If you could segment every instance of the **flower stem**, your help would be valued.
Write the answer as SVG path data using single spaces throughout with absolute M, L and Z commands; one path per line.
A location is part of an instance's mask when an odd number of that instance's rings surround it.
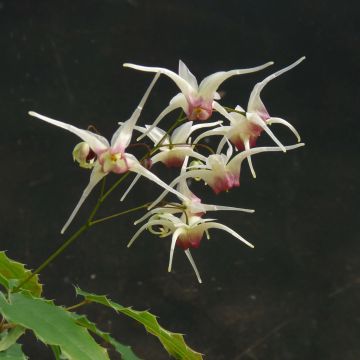
M 147 202 L 149 203 L 146 203 L 137 207 L 132 208 L 115 214 L 102 218 L 95 220 L 90 222 L 90 226 L 100 223 L 104 221 L 112 219 L 129 213 L 142 209 L 148 207 L 151 203 L 152 202 Z
M 48 266 L 51 262 L 65 251 L 80 235 L 88 230 L 92 226 L 98 223 L 141 209 L 146 207 L 151 203 L 147 203 L 137 207 L 103 218 L 92 221 L 101 205 L 105 200 L 113 191 L 113 190 L 129 176 L 130 172 L 126 172 L 105 192 L 105 176 L 103 179 L 101 189 L 100 196 L 97 202 L 85 224 L 82 226 L 72 235 L 55 251 L 33 272 L 16 286 L 11 292 L 17 292 L 30 280 Z M 143 160 L 152 155 L 155 151 L 159 149 L 166 137 L 181 123 L 187 118 L 183 116 L 183 112 L 182 110 L 178 118 L 164 135 L 157 145 L 144 156 L 141 160 Z
M 88 304 L 92 302 L 89 300 L 84 300 L 79 303 L 71 306 L 70 306 L 64 309 L 67 311 L 70 311 L 76 309 L 80 307 Z
M 36 275 L 38 274 L 45 268 L 57 257 L 69 246 L 84 232 L 89 228 L 89 224 L 85 224 L 77 231 L 71 236 L 54 252 L 33 272 L 18 285 L 12 292 L 16 292 L 19 291 L 22 286 L 29 281 Z

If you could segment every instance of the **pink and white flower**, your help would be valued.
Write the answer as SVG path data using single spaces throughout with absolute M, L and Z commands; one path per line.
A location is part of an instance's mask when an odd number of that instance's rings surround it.
M 64 233 L 67 228 L 70 224 L 83 203 L 97 183 L 105 176 L 111 172 L 121 174 L 130 171 L 140 174 L 155 182 L 169 191 L 186 200 L 182 195 L 162 181 L 155 175 L 141 165 L 134 155 L 124 152 L 130 143 L 134 126 L 148 97 L 151 90 L 160 75 L 157 73 L 152 82 L 145 93 L 142 99 L 130 118 L 130 119 L 123 123 L 113 135 L 110 143 L 104 137 L 60 121 L 55 120 L 43 115 L 30 111 L 29 115 L 36 117 L 42 120 L 71 132 L 79 137 L 85 142 L 75 147 L 74 154 L 75 159 L 79 161 L 80 165 L 86 163 L 86 159 L 91 150 L 96 156 L 96 160 L 94 161 L 89 183 L 85 189 L 78 203 L 60 233 Z
M 295 67 L 306 58 L 304 56 L 292 64 L 274 73 L 255 85 L 251 93 L 246 111 L 238 105 L 233 112 L 228 113 L 227 115 L 223 114 L 230 122 L 230 126 L 224 126 L 209 130 L 203 133 L 195 139 L 194 143 L 196 143 L 205 137 L 210 136 L 219 135 L 224 136 L 219 145 L 217 152 L 220 152 L 222 148 L 225 144 L 227 139 L 231 141 L 235 145 L 238 150 L 248 150 L 254 146 L 257 139 L 264 130 L 285 153 L 286 149 L 269 128 L 268 125 L 278 123 L 286 126 L 294 133 L 300 143 L 300 135 L 292 125 L 284 119 L 270 116 L 261 99 L 260 94 L 264 87 L 272 80 Z M 248 160 L 251 171 L 254 178 L 256 177 L 251 160 L 250 154 Z
M 181 92 L 172 98 L 169 105 L 164 109 L 156 119 L 153 124 L 148 130 L 148 132 L 154 127 L 169 113 L 178 108 L 182 108 L 187 116 L 189 120 L 207 120 L 212 114 L 213 110 L 217 110 L 222 114 L 227 114 L 226 110 L 215 100 L 219 100 L 220 96 L 217 92 L 218 88 L 224 81 L 233 76 L 255 72 L 263 69 L 273 64 L 273 62 L 269 62 L 259 66 L 251 68 L 217 72 L 204 78 L 199 85 L 195 77 L 180 59 L 179 64 L 179 73 L 177 74 L 170 70 L 159 67 L 151 67 L 143 66 L 127 63 L 123 64 L 124 67 L 129 67 L 137 70 L 149 72 L 157 72 L 162 73 L 171 78 L 179 88 Z M 144 133 L 138 140 L 148 134 Z
M 182 248 L 189 260 L 195 272 L 199 282 L 201 283 L 201 279 L 193 259 L 190 253 L 190 248 L 198 248 L 205 233 L 208 239 L 210 238 L 208 230 L 212 227 L 226 231 L 240 240 L 244 242 L 247 246 L 254 247 L 237 233 L 225 225 L 215 222 L 215 219 L 203 219 L 204 214 L 209 211 L 238 211 L 251 213 L 255 210 L 235 207 L 203 204 L 200 198 L 193 194 L 187 185 L 186 178 L 182 177 L 178 185 L 177 189 L 187 200 L 183 201 L 182 204 L 176 203 L 169 203 L 164 206 L 153 209 L 133 223 L 136 225 L 146 220 L 148 221 L 137 231 L 128 244 L 128 248 L 143 231 L 147 229 L 152 233 L 161 237 L 165 237 L 172 234 L 172 239 L 168 271 L 170 272 L 172 267 L 172 263 L 175 246 Z M 186 173 L 188 157 L 185 160 L 181 170 L 181 176 Z M 174 216 L 181 213 L 180 217 Z
M 212 188 L 215 193 L 217 194 L 221 192 L 229 190 L 240 185 L 240 179 L 241 165 L 244 159 L 251 155 L 252 155 L 264 152 L 270 152 L 283 151 L 278 147 L 259 147 L 244 151 L 239 153 L 231 159 L 233 152 L 232 147 L 229 143 L 229 147 L 226 154 L 222 154 L 210 155 L 207 159 L 205 164 L 201 165 L 196 165 L 194 170 L 190 165 L 188 172 L 182 174 L 171 182 L 169 186 L 174 187 L 180 180 L 190 178 L 201 179 Z M 168 191 L 166 190 L 151 204 L 150 209 L 157 205 L 166 195 Z M 284 147 L 287 150 L 292 150 L 304 146 L 304 142 L 299 144 Z
M 168 167 L 181 167 L 184 162 L 184 159 L 188 156 L 198 159 L 202 161 L 206 161 L 206 157 L 199 153 L 193 150 L 193 146 L 189 144 L 190 136 L 193 132 L 203 128 L 212 127 L 220 124 L 222 121 L 204 124 L 193 125 L 192 121 L 184 123 L 174 130 L 170 137 L 165 131 L 157 127 L 153 128 L 147 135 L 151 140 L 155 146 L 159 146 L 159 152 L 150 158 L 151 167 L 158 162 L 162 162 Z M 142 175 L 138 174 L 136 176 L 125 192 L 121 199 L 122 202 Z M 134 129 L 144 133 L 151 127 L 147 124 L 145 127 L 135 126 Z
M 180 218 L 179 218 L 172 214 L 173 210 L 169 208 L 161 208 L 154 214 L 148 220 L 134 235 L 129 242 L 127 246 L 130 247 L 134 241 L 138 238 L 141 233 L 147 229 L 151 232 L 161 237 L 172 235 L 172 239 L 171 243 L 168 270 L 170 272 L 172 268 L 173 257 L 175 248 L 176 245 L 184 250 L 193 268 L 199 282 L 200 284 L 202 281 L 189 249 L 192 248 L 198 248 L 205 233 L 207 238 L 210 238 L 208 231 L 213 228 L 223 230 L 227 232 L 247 245 L 253 248 L 254 246 L 233 230 L 225 225 L 222 224 L 215 221 L 217 219 L 204 219 L 200 216 L 183 213 Z

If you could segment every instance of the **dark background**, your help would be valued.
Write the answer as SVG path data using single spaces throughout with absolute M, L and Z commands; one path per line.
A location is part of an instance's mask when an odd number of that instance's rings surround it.
M 179 57 L 199 79 L 215 71 L 254 66 L 273 59 L 276 65 L 259 73 L 231 78 L 220 88 L 226 93 L 222 103 L 230 106 L 245 105 L 253 85 L 270 73 L 287 65 L 303 55 L 308 58 L 300 66 L 268 85 L 262 95 L 271 114 L 285 118 L 299 130 L 307 147 L 286 154 L 264 154 L 253 158 L 258 178 L 253 180 L 245 163 L 241 188 L 216 197 L 207 189 L 201 192 L 207 202 L 255 208 L 256 214 L 215 214 L 216 218 L 232 227 L 256 245 L 252 251 L 228 235 L 217 231 L 193 253 L 205 283 L 199 285 L 184 255 L 177 248 L 173 273 L 166 273 L 170 241 L 144 234 L 130 250 L 124 247 L 135 229 L 131 224 L 140 214 L 125 216 L 92 229 L 41 274 L 41 279 L 45 284 L 45 296 L 65 305 L 76 304 L 73 283 L 90 292 L 105 293 L 118 302 L 139 309 L 149 309 L 160 317 L 160 323 L 170 330 L 185 333 L 187 342 L 210 359 L 335 359 L 354 360 L 360 358 L 360 316 L 359 213 L 355 187 L 359 177 L 359 104 L 358 79 L 360 56 L 358 17 L 359 7 L 355 1 L 174 1 L 112 0 L 28 1 L 0 1 L 0 107 L 2 165 L 0 183 L 1 249 L 8 249 L 8 255 L 35 268 L 65 240 L 58 232 L 87 184 L 89 174 L 72 163 L 71 152 L 78 139 L 73 135 L 28 116 L 26 111 L 33 110 L 84 128 L 93 123 L 106 137 L 114 132 L 117 121 L 127 120 L 152 77 L 148 74 L 121 68 L 124 62 L 165 67 L 176 71 Z M 169 358 L 158 341 L 130 320 L 91 305 L 88 311 L 90 317 L 121 341 L 132 345 L 140 357 L 159 360 Z M 161 191 L 155 184 L 143 180 L 124 204 L 119 204 L 120 188 L 102 211 L 102 216 L 150 200 Z M 150 122 L 164 108 L 177 89 L 169 79 L 162 77 L 156 86 L 140 120 Z M 41 344 L 27 336 L 25 350 L 31 359 L 50 359 L 51 355 Z M 94 194 L 80 211 L 68 234 L 85 220 L 95 201 Z M 293 143 L 295 138 L 279 125 L 274 130 L 284 143 Z M 158 172 L 165 179 L 171 179 L 173 172 Z M 264 134 L 259 144 L 272 144 Z M 161 124 L 168 127 L 170 117 Z

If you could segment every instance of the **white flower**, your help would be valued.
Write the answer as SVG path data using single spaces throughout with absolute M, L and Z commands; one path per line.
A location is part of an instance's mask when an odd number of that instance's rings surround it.
M 228 113 L 216 100 L 220 100 L 220 96 L 216 91 L 224 81 L 233 76 L 238 75 L 255 72 L 263 69 L 273 64 L 273 61 L 259 66 L 251 68 L 217 72 L 204 78 L 199 85 L 195 77 L 181 60 L 179 62 L 179 74 L 167 69 L 158 67 L 148 67 L 126 63 L 122 66 L 129 67 L 137 70 L 149 72 L 159 72 L 164 74 L 171 78 L 179 88 L 181 92 L 172 98 L 169 105 L 163 110 L 148 130 L 148 132 L 155 126 L 169 113 L 177 108 L 182 108 L 186 114 L 189 120 L 207 120 L 211 115 L 214 109 L 218 111 L 223 115 Z M 147 134 L 145 133 L 137 139 L 143 138 Z
M 159 146 L 159 152 L 150 158 L 150 162 L 151 166 L 158 162 L 162 162 L 168 167 L 181 167 L 186 157 L 190 156 L 203 161 L 206 161 L 206 157 L 199 153 L 193 150 L 193 146 L 189 144 L 190 136 L 193 132 L 203 128 L 219 125 L 222 121 L 204 124 L 193 125 L 192 120 L 176 128 L 170 136 L 166 135 L 165 131 L 157 127 L 153 128 L 147 135 L 153 142 L 155 146 Z M 124 194 L 121 199 L 122 202 L 139 179 L 141 175 L 138 173 Z M 135 126 L 134 129 L 139 131 L 145 133 L 150 126 L 146 125 L 145 127 Z M 161 146 L 158 145 L 162 139 Z
M 246 111 L 238 105 L 235 109 L 239 112 L 231 112 L 225 117 L 230 121 L 230 125 L 221 127 L 204 132 L 195 139 L 194 144 L 207 136 L 220 135 L 224 136 L 219 145 L 217 152 L 220 152 L 226 141 L 227 138 L 235 145 L 238 150 L 248 150 L 255 145 L 257 139 L 264 130 L 280 148 L 285 152 L 285 148 L 268 127 L 270 125 L 276 123 L 282 124 L 286 126 L 294 133 L 300 143 L 300 135 L 292 125 L 285 120 L 277 117 L 271 117 L 265 107 L 260 97 L 262 89 L 272 80 L 295 67 L 306 58 L 304 56 L 292 64 L 274 73 L 255 85 L 251 93 Z M 254 178 L 256 177 L 252 164 L 250 155 L 248 160 L 251 171 Z
M 202 282 L 194 261 L 190 253 L 189 248 L 198 248 L 205 232 L 208 239 L 210 238 L 208 230 L 212 228 L 216 228 L 226 231 L 251 247 L 253 246 L 233 230 L 222 224 L 215 222 L 215 219 L 203 219 L 202 216 L 209 211 L 239 211 L 253 213 L 255 210 L 234 207 L 204 204 L 201 203 L 201 199 L 194 195 L 190 190 L 184 177 L 179 182 L 177 189 L 186 199 L 182 204 L 174 203 L 169 203 L 164 206 L 153 209 L 133 223 L 136 225 L 148 219 L 148 221 L 137 231 L 128 244 L 128 248 L 146 228 L 152 233 L 161 237 L 165 237 L 172 234 L 172 240 L 168 270 L 170 273 L 172 266 L 172 262 L 175 246 L 176 245 L 183 249 L 191 264 L 196 274 L 198 281 Z M 181 170 L 181 176 L 186 173 L 188 157 L 186 157 Z M 181 213 L 180 219 L 174 215 Z M 157 230 L 156 231 L 156 227 L 161 227 Z
M 29 115 L 33 116 L 69 131 L 80 137 L 89 147 L 93 151 L 97 158 L 94 164 L 89 183 L 85 189 L 78 203 L 62 229 L 61 233 L 65 232 L 81 206 L 92 190 L 99 181 L 110 172 L 121 174 L 130 171 L 140 174 L 155 182 L 166 189 L 181 197 L 184 197 L 166 184 L 155 175 L 141 165 L 134 155 L 124 152 L 129 144 L 132 136 L 133 129 L 150 92 L 160 74 L 156 74 L 138 106 L 133 113 L 129 120 L 123 123 L 113 135 L 110 143 L 103 137 L 86 130 L 81 129 L 66 123 L 52 119 L 34 112 L 30 110 Z M 83 143 L 79 148 L 75 147 L 75 157 L 81 164 L 86 160 L 87 148 Z
M 210 155 L 207 159 L 206 163 L 202 165 L 196 165 L 194 170 L 190 165 L 190 171 L 182 174 L 172 182 L 169 186 L 174 186 L 183 179 L 192 178 L 197 178 L 201 179 L 212 188 L 215 193 L 217 194 L 223 191 L 227 191 L 234 187 L 238 187 L 240 184 L 240 178 L 241 164 L 246 157 L 259 153 L 268 152 L 283 151 L 278 147 L 259 147 L 238 153 L 236 156 L 231 159 L 233 151 L 232 152 L 232 147 L 229 143 L 229 148 L 226 155 L 222 154 Z M 149 208 L 150 209 L 157 205 L 165 196 L 168 191 L 166 190 L 153 202 Z M 304 142 L 299 144 L 284 147 L 287 150 L 292 150 L 304 146 Z
M 203 204 L 200 198 L 193 193 L 189 188 L 187 184 L 186 170 L 187 170 L 188 157 L 186 157 L 182 167 L 180 175 L 178 179 L 177 191 L 185 197 L 179 199 L 182 200 L 182 204 L 174 203 L 169 203 L 169 204 L 159 208 L 159 207 L 151 210 L 141 218 L 134 223 L 135 225 L 138 223 L 143 221 L 147 218 L 159 212 L 162 212 L 164 208 L 168 209 L 173 214 L 186 212 L 187 216 L 201 216 L 207 212 L 212 211 L 240 211 L 244 212 L 253 213 L 255 210 L 243 208 L 225 206 L 217 205 Z M 153 208 L 154 204 L 152 204 L 149 209 Z
M 143 231 L 147 229 L 154 234 L 164 237 L 172 234 L 172 239 L 171 243 L 168 270 L 170 272 L 172 268 L 172 264 L 175 247 L 177 245 L 183 249 L 191 264 L 200 284 L 202 281 L 189 249 L 199 247 L 204 234 L 204 232 L 209 240 L 210 237 L 208 231 L 213 228 L 223 230 L 229 233 L 247 245 L 253 248 L 254 246 L 229 227 L 215 221 L 217 219 L 204 219 L 200 216 L 194 215 L 188 215 L 184 211 L 180 218 L 173 215 L 173 209 L 169 208 L 160 208 L 155 214 L 151 216 L 147 222 L 136 232 L 129 242 L 127 247 L 130 247 L 135 240 Z

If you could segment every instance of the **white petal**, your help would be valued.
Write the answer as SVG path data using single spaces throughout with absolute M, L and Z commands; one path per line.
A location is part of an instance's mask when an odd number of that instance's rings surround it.
M 186 178 L 182 178 L 179 182 L 178 188 L 180 192 L 184 194 L 184 193 L 189 192 L 189 187 L 188 189 Z M 183 163 L 182 168 L 181 166 L 180 176 L 184 175 L 186 172 L 187 167 L 189 158 L 190 157 L 186 156 Z
M 220 121 L 205 123 L 201 124 L 197 124 L 193 126 L 192 126 L 190 134 L 197 130 L 205 128 L 212 127 L 219 125 L 223 123 L 224 122 L 220 120 Z
M 152 142 L 153 140 L 154 145 L 157 145 L 164 136 L 166 133 L 166 132 L 158 127 L 154 127 L 147 135 L 151 140 Z M 162 144 L 167 144 L 169 143 L 168 136 L 163 140 Z M 144 132 L 148 130 L 150 127 L 150 125 L 145 125 L 145 129 L 146 128 Z
M 136 139 L 139 141 L 146 136 L 147 136 L 158 123 L 168 114 L 174 110 L 178 108 L 185 108 L 187 103 L 186 100 L 182 94 L 178 94 L 172 99 L 170 103 L 159 115 L 155 120 L 153 124 L 149 127 L 145 133 Z
M 168 225 L 168 221 L 162 220 L 153 220 L 144 224 L 133 236 L 127 245 L 128 249 L 132 244 L 139 236 L 143 231 L 152 226 L 157 225 Z
M 216 100 L 221 100 L 221 97 L 219 93 L 217 92 L 215 92 L 213 96 L 213 99 Z
M 234 121 L 231 115 L 226 111 L 224 107 L 221 106 L 218 102 L 214 101 L 213 101 L 212 105 L 213 109 L 214 109 L 219 112 L 219 113 L 230 121 L 230 123 L 234 123 L 232 122 Z
M 111 140 L 111 144 L 112 148 L 124 150 L 129 144 L 131 140 L 133 130 L 136 123 L 139 117 L 149 95 L 160 75 L 160 73 L 157 73 L 147 89 L 140 102 L 136 109 L 134 111 L 131 117 L 122 125 L 120 127 L 114 134 Z
M 269 128 L 267 124 L 255 113 L 247 113 L 247 116 L 248 120 L 262 128 L 271 138 L 281 149 L 284 152 L 286 152 L 286 150 L 284 146 L 277 138 Z
M 190 264 L 191 264 L 196 275 L 197 279 L 199 283 L 203 283 L 202 282 L 199 272 L 193 259 L 189 250 L 188 248 L 186 251 L 185 249 L 185 253 L 187 257 L 189 260 Z
M 214 99 L 214 94 L 222 83 L 229 78 L 233 76 L 255 72 L 263 69 L 273 64 L 273 62 L 269 62 L 262 65 L 256 67 L 243 69 L 239 69 L 227 71 L 223 71 L 215 73 L 203 79 L 199 86 L 199 95 L 203 96 L 206 99 Z
M 80 129 L 76 127 L 66 123 L 56 120 L 50 118 L 32 111 L 27 112 L 31 116 L 36 117 L 44 121 L 64 129 L 71 132 L 79 137 L 88 144 L 95 153 L 105 150 L 109 147 L 108 141 L 103 137 L 86 130 Z
M 172 181 L 169 185 L 169 187 L 173 187 L 177 185 L 182 179 L 191 178 L 191 177 L 196 178 L 198 177 L 202 179 L 206 182 L 211 181 L 211 171 L 207 170 L 193 170 L 188 172 L 183 175 L 181 175 Z M 156 206 L 167 194 L 170 191 L 166 190 L 148 207 L 149 210 Z M 184 200 L 189 202 L 189 199 Z M 179 198 L 182 199 L 184 198 Z
M 122 202 L 134 186 L 140 178 L 141 176 L 140 174 L 136 174 L 135 178 L 133 180 L 123 195 L 120 200 Z
M 206 204 L 202 204 L 206 212 L 211 211 L 238 211 L 250 213 L 254 213 L 255 211 L 256 210 L 243 208 L 225 206 L 215 205 Z
M 185 80 L 192 86 L 194 90 L 196 90 L 198 89 L 198 85 L 196 77 L 192 74 L 186 65 L 180 60 L 179 61 L 179 66 L 178 70 L 179 76 L 183 78 Z
M 166 207 L 160 207 L 153 209 L 149 211 L 143 216 L 135 221 L 134 224 L 135 225 L 136 225 L 142 222 L 153 215 L 158 213 L 159 214 L 166 213 L 175 214 L 181 212 L 183 212 L 183 210 L 178 208 L 169 206 L 164 206 Z
M 237 155 L 229 162 L 227 166 L 230 171 L 235 174 L 239 174 L 241 166 L 242 161 L 249 155 L 253 155 L 264 152 L 273 152 L 282 151 L 282 149 L 278 147 L 257 147 L 251 149 L 247 151 L 243 151 Z M 294 144 L 296 145 L 285 146 L 286 151 L 287 150 L 292 150 L 301 147 L 305 145 L 304 143 Z
M 216 151 L 216 154 L 220 154 L 223 148 L 227 141 L 227 138 L 224 136 L 220 141 Z
M 103 177 L 107 175 L 107 174 L 102 171 L 99 163 L 98 162 L 92 171 L 90 178 L 90 182 L 89 183 L 83 192 L 83 193 L 78 203 L 67 221 L 63 227 L 61 231 L 62 235 L 64 233 L 74 218 L 83 203 L 89 195 L 95 186 Z
M 298 142 L 302 141 L 301 140 L 300 136 L 296 129 L 288 122 L 285 120 L 281 118 L 275 117 L 271 117 L 266 121 L 268 125 L 275 124 L 280 124 L 284 125 L 290 129 L 297 138 Z
M 168 272 L 171 272 L 173 259 L 174 252 L 177 239 L 181 234 L 184 230 L 181 228 L 179 228 L 173 233 L 172 238 L 172 239 L 170 251 L 169 263 L 168 268 Z
M 252 248 L 254 248 L 254 247 L 251 243 L 246 240 L 236 232 L 230 228 L 225 225 L 219 223 L 213 222 L 203 223 L 204 228 L 208 229 L 213 228 L 215 228 L 226 231 L 227 232 L 244 243 L 248 246 Z
M 242 112 L 246 113 L 245 112 L 245 110 L 239 105 L 238 104 L 235 108 L 235 110 Z
M 186 143 L 189 136 L 190 136 L 191 130 L 193 123 L 192 121 L 189 121 L 185 123 L 176 128 L 173 132 L 171 136 L 171 142 L 174 144 L 182 143 Z
M 145 177 L 159 185 L 168 191 L 171 192 L 181 199 L 185 201 L 189 200 L 188 199 L 177 191 L 168 185 L 160 179 L 154 174 L 150 171 L 146 169 L 139 163 L 133 163 L 129 168 L 130 171 L 135 172 Z M 128 155 L 130 154 L 125 154 Z
M 306 58 L 302 57 L 292 64 L 282 69 L 267 77 L 262 81 L 256 84 L 250 95 L 249 101 L 248 104 L 248 112 L 264 112 L 265 107 L 261 100 L 260 95 L 260 94 L 262 90 L 266 85 L 268 83 L 272 80 L 286 72 L 290 70 L 296 66 Z
M 248 162 L 253 178 L 256 178 L 256 174 L 254 169 L 253 166 L 252 162 L 251 157 L 249 154 L 247 157 Z M 244 139 L 244 142 L 245 150 L 250 150 L 250 147 L 249 138 L 245 138 L 247 139 Z
M 195 139 L 193 143 L 196 144 L 201 140 L 206 137 L 211 136 L 223 136 L 232 128 L 229 126 L 223 126 L 221 127 L 220 127 L 206 131 L 201 134 Z
M 180 76 L 174 72 L 164 68 L 158 67 L 150 67 L 137 65 L 133 64 L 125 63 L 123 66 L 146 72 L 159 72 L 171 78 L 176 84 L 184 95 L 188 95 L 192 93 L 195 89 L 184 79 Z
M 227 139 L 228 149 L 226 153 L 226 163 L 228 163 L 233 154 L 233 147 L 229 141 Z

